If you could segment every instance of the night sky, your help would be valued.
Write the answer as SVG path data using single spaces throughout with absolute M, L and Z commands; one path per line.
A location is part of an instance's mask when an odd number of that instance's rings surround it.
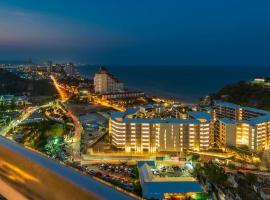
M 49 60 L 82 62 L 91 64 L 126 65 L 261 65 L 270 64 L 270 0 L 264 0 L 128 0 L 0 0 L 0 60 L 21 59 L 31 58 L 38 62 Z

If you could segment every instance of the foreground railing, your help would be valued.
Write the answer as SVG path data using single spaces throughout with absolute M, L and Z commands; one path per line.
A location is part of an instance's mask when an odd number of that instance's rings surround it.
M 96 180 L 79 173 L 67 167 L 45 157 L 37 153 L 27 149 L 11 141 L 9 141 L 2 137 L 0 137 L 0 193 L 10 199 L 14 199 L 18 200 L 25 199 L 52 200 L 56 199 L 71 200 L 75 199 L 82 200 L 86 199 L 90 200 L 101 199 L 115 199 L 119 200 L 123 199 L 133 199 L 132 197 L 124 193 L 122 193 L 108 186 L 103 184 Z

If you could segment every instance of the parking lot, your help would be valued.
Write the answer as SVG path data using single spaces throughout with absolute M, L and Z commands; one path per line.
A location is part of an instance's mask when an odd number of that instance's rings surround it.
M 138 174 L 137 169 L 135 165 L 130 166 L 125 163 L 119 164 L 114 164 L 100 163 L 102 164 L 84 165 L 77 165 L 71 166 L 89 175 L 94 176 L 119 187 L 130 192 L 138 193 L 138 183 L 139 185 Z

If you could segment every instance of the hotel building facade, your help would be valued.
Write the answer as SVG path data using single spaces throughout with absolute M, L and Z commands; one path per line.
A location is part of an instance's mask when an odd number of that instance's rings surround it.
M 179 152 L 190 149 L 195 150 L 207 150 L 210 145 L 210 133 L 211 115 L 207 113 L 195 112 L 189 112 L 189 119 L 170 118 L 166 119 L 152 118 L 134 118 L 134 116 L 140 109 L 129 109 L 126 111 L 113 113 L 110 120 L 109 131 L 111 137 L 111 141 L 114 146 L 127 152 Z
M 244 146 L 248 147 L 251 151 L 261 151 L 269 148 L 270 134 L 270 112 L 262 110 L 249 107 L 242 107 L 238 105 L 230 103 L 224 102 L 218 102 L 215 106 L 214 112 L 215 126 L 215 134 L 217 134 L 217 138 L 216 143 L 220 146 L 234 146 L 239 147 Z
M 104 100 L 111 100 L 127 98 L 134 98 L 145 97 L 144 92 L 139 91 L 135 90 L 128 90 L 124 88 L 124 84 L 107 71 L 107 69 L 103 67 L 101 67 L 94 77 L 94 90 L 96 94 Z
M 168 118 L 164 119 L 158 118 L 138 118 L 136 115 L 141 109 L 129 109 L 124 112 L 116 112 L 112 114 L 109 124 L 109 132 L 111 137 L 111 141 L 114 146 L 128 152 L 179 152 L 187 150 L 206 150 L 215 145 L 219 147 L 248 147 L 251 151 L 258 152 L 269 148 L 270 142 L 270 112 L 258 109 L 247 107 L 242 107 L 238 105 L 225 102 L 217 102 L 211 113 L 201 112 L 188 112 L 188 119 L 174 118 Z
M 115 92 L 123 91 L 124 89 L 123 83 L 121 82 L 111 74 L 108 72 L 106 68 L 102 67 L 101 67 L 99 71 L 95 74 L 94 79 L 94 87 L 95 93 L 103 94 Z

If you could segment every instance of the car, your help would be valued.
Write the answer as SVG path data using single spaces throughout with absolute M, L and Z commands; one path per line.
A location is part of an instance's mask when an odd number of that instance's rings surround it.
M 95 173 L 98 173 L 94 170 L 92 169 L 87 172 L 91 175 L 97 174 Z
M 103 176 L 102 175 L 102 173 L 100 172 L 96 172 L 96 174 L 95 175 L 99 177 Z
M 85 165 L 81 165 L 81 170 L 86 171 L 88 168 L 89 167 Z
M 126 184 L 125 183 L 124 188 L 130 191 L 134 191 L 134 187 L 132 185 Z

